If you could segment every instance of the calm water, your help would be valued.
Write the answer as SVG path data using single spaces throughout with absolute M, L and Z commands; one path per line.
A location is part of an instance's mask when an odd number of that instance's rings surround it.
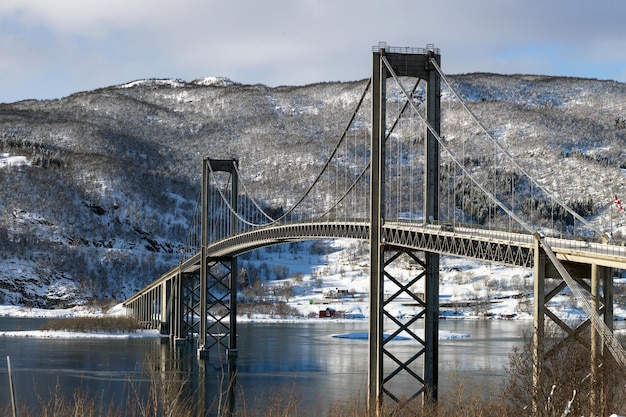
M 18 401 L 37 407 L 40 398 L 47 398 L 54 387 L 69 396 L 77 388 L 102 397 L 104 402 L 125 403 L 130 384 L 141 389 L 156 375 L 165 380 L 188 380 L 188 390 L 207 398 L 209 403 L 216 397 L 218 384 L 225 370 L 216 354 L 211 357 L 199 369 L 192 343 L 173 349 L 167 340 L 142 339 L 120 340 L 66 340 L 0 337 L 0 405 L 10 404 L 6 356 L 10 355 Z M 300 396 L 301 408 L 326 409 L 334 403 L 360 395 L 365 398 L 367 375 L 367 340 L 333 339 L 332 334 L 367 331 L 367 321 L 344 323 L 316 321 L 293 324 L 281 323 L 264 324 L 254 323 L 239 323 L 237 374 L 238 391 L 251 406 L 281 390 Z M 482 387 L 497 385 L 505 376 L 504 370 L 513 346 L 522 344 L 524 332 L 529 331 L 531 323 L 523 321 L 491 321 L 448 320 L 440 322 L 440 330 L 470 334 L 471 338 L 440 341 L 440 389 L 443 394 L 456 377 L 480 380 Z M 37 329 L 42 323 L 41 319 L 0 318 L 0 330 Z M 415 353 L 414 342 L 394 342 L 392 349 L 400 355 Z

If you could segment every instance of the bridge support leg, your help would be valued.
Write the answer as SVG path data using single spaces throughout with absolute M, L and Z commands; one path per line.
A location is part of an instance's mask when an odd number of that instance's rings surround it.
M 598 313 L 603 315 L 604 322 L 611 331 L 613 331 L 613 296 L 612 292 L 613 284 L 613 272 L 611 268 L 602 267 L 595 265 L 591 265 L 591 300 L 592 309 Z M 604 415 L 603 403 L 605 380 L 602 366 L 605 362 L 605 358 L 604 345 L 606 336 L 601 334 L 592 325 L 591 332 L 591 383 L 590 408 L 593 416 L 597 416 Z
M 196 335 L 200 333 L 198 316 L 199 312 L 200 286 L 199 275 L 196 271 L 195 273 L 181 273 L 178 285 L 180 295 L 178 308 L 179 310 L 179 322 L 178 320 L 179 330 L 177 336 L 177 341 L 190 340 Z
M 185 337 L 183 330 L 183 294 L 182 289 L 183 273 L 179 270 L 172 280 L 172 297 L 173 301 L 171 321 L 171 336 L 176 344 L 184 343 Z
M 383 372 L 383 358 L 382 354 L 383 334 L 382 324 L 383 320 L 382 306 L 383 284 L 383 269 L 384 247 L 382 240 L 382 227 L 384 192 L 384 149 L 385 125 L 385 82 L 384 69 L 380 53 L 375 52 L 373 56 L 372 111 L 371 158 L 370 171 L 371 175 L 370 188 L 370 252 L 369 337 L 368 380 L 368 404 L 370 416 L 379 416 L 382 399 Z
M 427 81 L 427 98 L 426 117 L 429 125 L 426 130 L 425 157 L 424 221 L 439 220 L 439 145 L 436 136 L 440 131 L 440 75 L 430 61 L 435 60 L 440 64 L 440 56 L 433 48 L 422 53 L 401 49 L 386 50 L 386 45 L 382 43 L 373 51 L 372 96 L 372 117 L 370 175 L 370 304 L 369 339 L 368 396 L 369 415 L 380 415 L 384 393 L 398 403 L 400 399 L 384 386 L 401 373 L 406 373 L 424 386 L 417 393 L 423 393 L 423 401 L 435 401 L 437 397 L 438 371 L 439 267 L 439 254 L 426 252 L 424 261 L 419 261 L 425 272 L 419 277 L 425 277 L 425 302 L 420 300 L 418 304 L 426 307 L 418 318 L 425 318 L 425 348 L 409 358 L 397 359 L 385 345 L 402 330 L 414 335 L 410 329 L 385 308 L 389 300 L 383 300 L 385 278 L 394 280 L 392 275 L 385 270 L 386 265 L 400 254 L 407 252 L 400 248 L 386 248 L 384 234 L 385 204 L 385 145 L 387 137 L 386 114 L 386 79 L 394 75 L 413 77 Z M 424 378 L 420 377 L 408 366 L 423 354 Z M 389 338 L 384 338 L 384 323 L 388 320 L 394 321 L 401 330 L 393 333 Z M 383 360 L 385 356 L 400 366 L 386 377 L 383 373 Z M 408 288 L 397 282 L 404 291 L 414 296 Z M 397 252 L 385 259 L 386 250 Z M 415 335 L 416 340 L 423 340 Z
M 370 415 L 380 415 L 384 405 L 386 412 L 390 410 L 389 405 L 383 404 L 383 399 L 390 399 L 401 407 L 421 396 L 423 404 L 437 399 L 438 367 L 438 328 L 439 306 L 438 294 L 439 288 L 438 257 L 430 253 L 424 253 L 424 260 L 420 259 L 417 252 L 404 249 L 383 246 L 380 254 L 381 274 L 389 283 L 389 291 L 385 291 L 385 283 L 382 279 L 372 280 L 373 289 L 370 295 L 370 362 L 369 399 Z M 405 259 L 423 269 L 417 275 L 405 281 L 393 275 L 393 271 L 398 269 L 394 262 Z M 404 351 L 394 349 L 389 343 L 400 333 L 415 340 L 422 347 L 409 354 Z M 414 315 L 407 318 L 397 313 L 400 302 L 407 305 L 406 298 L 414 300 L 411 304 L 423 308 Z M 421 279 L 425 288 L 425 295 L 423 299 L 414 291 Z M 416 326 L 424 318 L 424 337 L 416 335 Z M 382 364 L 386 361 L 394 365 L 385 369 Z M 422 376 L 417 368 L 422 361 Z
M 201 314 L 206 314 L 205 327 L 200 326 L 198 353 L 199 357 L 203 359 L 208 357 L 209 350 L 215 346 L 223 348 L 220 354 L 226 353 L 229 358 L 237 358 L 236 328 L 237 330 L 236 320 L 237 308 L 236 304 L 237 280 L 237 257 L 232 258 L 208 258 L 207 263 L 207 270 L 205 302 L 199 306 Z
M 534 320 L 533 325 L 532 356 L 533 376 L 532 415 L 539 415 L 539 412 L 543 405 L 541 398 L 541 383 L 543 379 L 542 371 L 543 357 L 544 350 L 543 345 L 545 334 L 545 268 L 546 256 L 541 248 L 539 236 L 535 236 L 534 245 L 534 268 L 533 272 L 534 278 L 534 310 L 533 314 Z
M 236 386 L 237 364 L 238 353 L 237 342 L 237 296 L 238 288 L 237 281 L 239 273 L 237 258 L 231 258 L 230 289 L 230 298 L 229 303 L 230 309 L 229 313 L 230 329 L 227 353 L 228 361 L 228 386 L 227 390 L 228 404 L 228 417 L 235 417 L 236 397 Z
M 602 396 L 602 385 L 600 369 L 600 365 L 602 353 L 601 335 L 592 326 L 591 333 L 591 378 L 590 407 L 593 416 L 600 416 L 600 403 Z M 600 296 L 600 273 L 599 269 L 596 265 L 592 265 L 591 288 L 592 301 L 591 304 L 594 311 L 599 312 L 601 307 Z
M 425 344 L 424 371 L 424 382 L 423 403 L 437 401 L 438 393 L 438 358 L 439 322 L 439 255 L 435 253 L 425 252 L 425 298 L 426 308 L 424 338 Z
M 169 312 L 171 308 L 171 280 L 167 280 L 160 285 L 161 289 L 160 300 L 160 319 L 159 330 L 161 334 L 167 335 L 171 334 L 170 325 L 171 325 L 170 316 Z
M 438 257 L 431 253 L 424 253 L 397 247 L 383 246 L 381 253 L 381 276 L 385 276 L 385 281 L 372 281 L 376 291 L 375 299 L 370 301 L 370 308 L 378 307 L 379 314 L 374 315 L 373 310 L 370 315 L 370 355 L 377 354 L 374 358 L 370 358 L 370 376 L 375 373 L 380 377 L 380 381 L 370 381 L 369 406 L 371 415 L 380 415 L 383 407 L 387 413 L 391 410 L 390 404 L 383 404 L 383 400 L 391 399 L 399 408 L 420 397 L 423 405 L 436 401 L 438 382 L 438 346 L 439 290 Z M 411 338 L 420 346 L 412 354 L 388 344 L 400 333 Z M 402 263 L 407 262 L 420 268 L 416 275 L 405 280 L 395 276 L 394 273 Z M 398 313 L 401 306 L 411 305 L 416 309 L 413 315 L 406 317 Z M 424 336 L 416 335 L 417 328 L 423 319 L 424 325 Z M 425 289 L 424 293 L 417 292 L 416 288 L 421 286 Z M 384 369 L 382 362 L 392 363 Z M 372 363 L 380 367 L 371 371 Z M 389 289 L 385 290 L 385 282 L 389 283 Z
M 610 333 L 613 329 L 613 268 L 570 262 L 554 261 L 558 266 L 549 261 L 545 250 L 541 247 L 539 236 L 535 236 L 534 283 L 535 304 L 534 309 L 533 348 L 533 415 L 545 412 L 552 400 L 553 394 L 561 396 L 573 394 L 562 392 L 563 385 L 555 386 L 556 390 L 561 392 L 550 393 L 552 382 L 545 380 L 551 371 L 559 372 L 565 370 L 553 368 L 567 365 L 557 361 L 552 368 L 546 368 L 545 361 L 556 358 L 559 350 L 570 347 L 572 343 L 583 345 L 585 358 L 589 358 L 588 368 L 572 367 L 569 377 L 585 380 L 580 374 L 588 375 L 588 393 L 578 392 L 578 398 L 587 398 L 591 415 L 604 415 L 605 373 L 605 354 L 604 347 L 610 334 L 599 333 L 598 326 L 592 324 L 594 317 L 589 316 L 585 321 L 574 326 L 561 319 L 548 308 L 548 303 L 557 295 L 562 293 L 570 285 L 577 285 L 577 292 L 584 291 L 590 298 L 591 312 L 597 319 L 599 315 Z M 547 317 L 553 326 L 550 330 L 548 339 L 546 333 Z M 554 337 L 557 331 L 562 335 L 558 339 Z M 548 287 L 548 279 L 555 284 Z M 566 280 L 561 274 L 572 277 Z

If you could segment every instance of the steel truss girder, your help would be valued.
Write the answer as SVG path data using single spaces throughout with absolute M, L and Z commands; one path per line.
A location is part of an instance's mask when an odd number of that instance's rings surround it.
M 181 284 L 180 307 L 181 315 L 180 332 L 179 337 L 191 339 L 200 333 L 199 321 L 200 307 L 200 282 L 198 273 L 187 273 L 182 275 Z
M 394 244 L 426 251 L 482 260 L 508 265 L 532 268 L 533 264 L 533 249 L 525 245 L 521 245 L 513 242 L 484 240 L 451 234 L 435 234 L 430 231 L 422 231 L 418 228 L 412 229 L 385 228 L 383 232 L 386 242 L 393 242 Z
M 418 250 L 475 259 L 507 265 L 533 268 L 533 248 L 528 243 L 459 235 L 452 233 L 443 233 L 420 227 L 395 227 L 391 225 L 382 227 L 382 237 L 387 244 Z M 369 239 L 369 225 L 357 222 L 353 223 L 330 222 L 324 223 L 311 222 L 311 223 L 273 225 L 269 227 L 244 232 L 209 245 L 208 252 L 212 254 L 238 254 L 265 246 L 293 241 L 334 238 L 347 238 L 365 240 Z
M 382 226 L 382 235 L 386 244 L 404 247 L 411 249 L 494 262 L 510 266 L 518 266 L 528 268 L 534 267 L 534 251 L 533 236 L 524 233 L 504 232 L 455 227 L 453 232 L 442 231 L 439 226 L 418 224 L 396 223 L 388 223 Z M 364 221 L 347 221 L 341 222 L 315 222 L 280 224 L 274 224 L 264 228 L 239 232 L 220 241 L 209 244 L 207 251 L 208 257 L 235 256 L 261 247 L 288 242 L 321 239 L 348 238 L 363 240 L 369 240 L 370 226 Z M 621 269 L 626 261 L 626 252 L 623 247 L 613 245 L 585 244 L 575 240 L 558 240 L 553 248 L 560 260 L 573 262 L 563 264 L 567 268 L 575 266 L 569 273 L 573 276 L 588 276 L 591 264 Z M 148 292 L 180 273 L 192 272 L 200 266 L 201 250 L 191 257 L 165 273 L 124 302 L 124 306 L 136 305 L 139 299 L 144 298 Z

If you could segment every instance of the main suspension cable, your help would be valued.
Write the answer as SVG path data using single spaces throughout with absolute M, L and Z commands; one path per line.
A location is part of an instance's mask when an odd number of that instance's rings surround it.
M 510 162 L 526 176 L 530 179 L 533 184 L 544 192 L 560 205 L 573 216 L 584 224 L 589 228 L 601 235 L 604 234 L 599 229 L 585 219 L 554 195 L 542 185 L 521 166 L 503 146 L 499 143 L 479 120 L 460 97 L 456 91 L 452 88 L 451 84 L 435 60 L 431 58 L 430 62 L 440 75 L 443 80 L 462 106 L 472 119 L 494 144 L 508 158 Z
M 371 77 L 368 81 L 359 101 L 357 107 L 354 111 L 349 121 L 340 138 L 336 144 L 331 154 L 327 160 L 316 178 L 306 191 L 292 207 L 274 221 L 278 222 L 282 220 L 292 213 L 309 194 L 317 183 L 319 182 L 323 174 L 329 166 L 331 162 L 345 138 L 356 117 L 357 114 L 361 107 L 366 96 L 372 81 Z
M 268 225 L 266 224 L 259 224 L 253 223 L 249 221 L 240 215 L 236 209 L 234 209 L 224 194 L 215 177 L 214 172 L 210 163 L 206 165 L 208 165 L 209 175 L 213 178 L 216 184 L 216 188 L 223 202 L 229 210 L 229 211 L 235 215 L 238 220 L 247 225 L 253 227 L 258 227 Z
M 463 166 L 445 144 L 444 141 L 439 134 L 418 110 L 405 89 L 401 83 L 392 67 L 383 55 L 382 59 L 388 70 L 403 92 L 405 96 L 415 112 L 426 126 L 429 131 L 436 139 L 441 147 L 448 153 L 450 157 L 461 169 L 466 176 L 486 195 L 493 201 L 504 211 L 521 225 L 525 229 L 530 233 L 534 233 L 533 228 L 520 218 L 494 195 L 490 192 L 472 176 L 468 170 Z
M 272 221 L 269 223 L 272 223 L 276 221 L 268 214 L 263 210 L 257 202 L 256 199 L 252 198 L 246 186 L 244 181 L 242 181 L 242 177 L 239 172 L 237 164 L 234 164 L 234 168 L 237 174 L 239 180 L 239 184 L 241 184 L 243 190 L 245 195 L 249 197 L 247 198 L 253 205 L 266 219 Z
M 370 77 L 364 89 L 357 106 L 352 115 L 347 125 L 326 162 L 315 179 L 302 196 L 285 212 L 280 216 L 276 218 L 273 218 L 260 208 L 260 206 L 252 196 L 248 193 L 248 197 L 253 203 L 263 214 L 268 220 L 271 220 L 270 224 L 279 222 L 291 214 L 299 205 L 304 199 L 308 197 L 311 191 L 320 180 L 322 176 L 329 166 L 334 157 L 337 153 L 356 117 L 363 103 L 371 84 L 372 80 Z M 252 227 L 268 226 L 268 223 L 259 224 L 251 222 L 241 216 L 230 204 L 225 197 L 220 187 L 216 187 L 229 210 L 234 213 L 237 218 L 245 224 Z M 213 172 L 209 163 L 210 174 L 213 175 Z M 247 192 L 247 188 L 243 191 Z

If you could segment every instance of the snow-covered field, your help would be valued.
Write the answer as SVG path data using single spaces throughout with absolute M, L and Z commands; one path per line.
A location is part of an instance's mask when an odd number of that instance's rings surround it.
M 124 315 L 127 313 L 120 303 L 108 311 L 103 311 L 85 307 L 76 307 L 69 309 L 59 309 L 55 310 L 31 308 L 16 306 L 0 306 L 0 317 L 33 318 L 56 318 L 89 317 L 114 316 Z M 16 330 L 10 331 L 0 331 L 0 337 L 50 338 L 61 339 L 82 339 L 89 338 L 94 339 L 98 338 L 117 339 L 142 338 L 153 338 L 164 337 L 156 330 L 140 330 L 130 333 L 88 332 L 78 332 L 47 330 L 30 330 L 26 331 Z

